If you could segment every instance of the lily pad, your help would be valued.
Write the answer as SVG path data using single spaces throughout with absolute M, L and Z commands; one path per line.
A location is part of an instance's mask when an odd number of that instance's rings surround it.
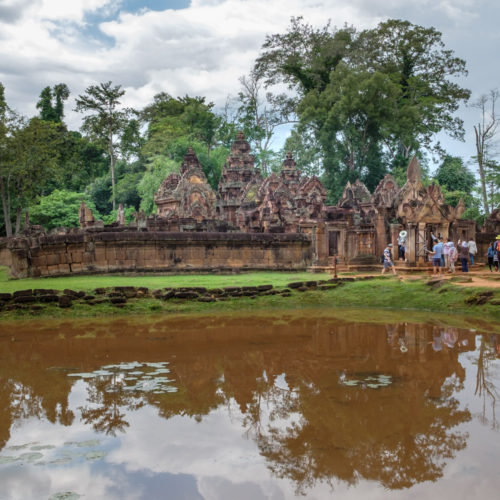
M 5 456 L 0 456 L 0 464 L 9 463 L 11 463 L 19 460 L 19 457 Z
M 106 456 L 106 452 L 102 451 L 91 451 L 85 455 L 85 458 L 90 461 L 94 461 L 99 460 L 105 457 Z
M 76 500 L 78 499 L 82 496 L 78 494 L 73 492 L 59 492 L 61 493 L 56 493 L 51 496 L 48 500 Z
M 43 458 L 43 454 L 38 452 L 35 452 L 31 453 L 24 453 L 19 456 L 19 460 L 25 461 L 30 463 L 40 459 Z

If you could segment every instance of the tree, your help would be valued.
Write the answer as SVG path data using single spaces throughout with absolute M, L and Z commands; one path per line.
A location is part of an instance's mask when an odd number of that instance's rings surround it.
M 83 118 L 83 123 L 82 130 L 99 143 L 105 146 L 109 154 L 112 192 L 112 208 L 116 208 L 115 170 L 116 156 L 116 138 L 123 129 L 127 122 L 130 111 L 126 109 L 119 109 L 120 103 L 120 98 L 126 93 L 119 85 L 113 86 L 111 81 L 97 85 L 92 85 L 86 88 L 84 95 L 80 95 L 76 100 L 76 106 L 75 111 L 83 113 L 88 112 L 89 114 Z
M 354 28 L 332 29 L 328 23 L 323 29 L 315 29 L 298 18 L 292 18 L 288 33 L 268 36 L 253 69 L 263 77 L 267 86 L 286 83 L 295 94 L 299 124 L 296 132 L 315 136 L 326 178 L 331 180 L 329 188 L 338 191 L 344 186 L 338 184 L 359 176 L 373 187 L 384 174 L 387 161 L 396 169 L 412 155 L 428 150 L 440 150 L 440 145 L 433 142 L 437 133 L 444 131 L 457 138 L 463 138 L 463 125 L 461 120 L 453 116 L 459 105 L 468 99 L 470 92 L 454 82 L 452 78 L 466 74 L 465 61 L 454 56 L 451 50 L 446 49 L 437 30 L 414 25 L 406 21 L 390 20 L 380 24 L 375 29 L 356 32 Z
M 11 181 L 15 178 L 12 159 L 13 148 L 12 150 L 12 136 L 15 129 L 19 124 L 19 119 L 7 104 L 5 97 L 5 89 L 2 83 L 0 83 L 0 195 L 2 202 L 2 206 L 6 235 L 11 237 L 12 233 L 12 227 L 10 211 L 11 203 Z
M 236 116 L 236 128 L 243 131 L 252 148 L 255 152 L 256 164 L 262 171 L 264 175 L 269 175 L 273 165 L 276 161 L 276 154 L 271 148 L 273 137 L 277 128 L 281 126 L 295 121 L 295 102 L 285 94 L 276 95 L 269 92 L 263 94 L 262 89 L 263 84 L 262 78 L 254 71 L 248 76 L 240 77 L 241 90 L 238 94 L 238 108 Z
M 442 187 L 444 187 L 449 191 L 461 191 L 468 194 L 471 194 L 476 184 L 476 180 L 474 175 L 464 164 L 462 158 L 449 155 L 446 155 L 436 172 L 434 177 Z
M 29 208 L 30 220 L 32 223 L 41 225 L 47 230 L 58 227 L 79 227 L 79 208 L 83 200 L 89 208 L 95 212 L 95 206 L 88 196 L 83 193 L 57 189 L 47 196 L 42 196 L 37 204 L 33 205 Z
M 437 133 L 443 131 L 455 138 L 463 140 L 464 132 L 462 120 L 454 115 L 461 103 L 465 103 L 470 98 L 470 92 L 451 79 L 467 75 L 466 64 L 464 60 L 454 56 L 453 51 L 445 48 L 441 33 L 432 27 L 426 28 L 401 20 L 391 19 L 381 23 L 374 29 L 361 32 L 354 45 L 352 65 L 372 71 L 377 71 L 387 75 L 398 89 L 397 109 L 387 128 L 385 144 L 393 157 L 400 153 L 406 160 L 420 150 L 433 148 L 432 143 Z
M 484 213 L 488 216 L 490 213 L 490 204 L 488 199 L 487 184 L 487 176 L 491 181 L 493 178 L 493 191 L 494 189 L 495 181 L 498 177 L 498 164 L 494 161 L 496 136 L 500 119 L 496 111 L 496 104 L 499 94 L 499 90 L 491 90 L 489 95 L 482 95 L 471 105 L 480 111 L 479 122 L 474 126 L 476 149 L 476 154 L 474 158 L 478 166 L 480 180 L 480 184 Z M 488 176 L 488 170 L 492 170 L 493 176 Z M 492 193 L 493 198 L 496 193 Z
M 20 229 L 21 215 L 22 211 L 34 202 L 38 197 L 43 195 L 48 182 L 60 175 L 59 164 L 59 156 L 61 136 L 58 124 L 38 119 L 33 117 L 28 123 L 14 130 L 11 143 L 12 155 L 10 162 L 10 174 L 11 205 L 7 207 L 7 217 L 10 218 L 10 211 L 13 206 L 16 211 L 16 221 L 15 232 L 18 233 Z
M 50 86 L 45 87 L 41 92 L 39 99 L 36 106 L 40 111 L 40 119 L 57 123 L 62 123 L 64 116 L 64 102 L 68 99 L 70 92 L 66 84 L 60 83 L 51 88 Z

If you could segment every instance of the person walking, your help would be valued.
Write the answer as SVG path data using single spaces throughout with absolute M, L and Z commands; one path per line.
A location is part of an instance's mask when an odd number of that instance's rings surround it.
M 446 270 L 450 270 L 450 261 L 449 256 L 451 247 L 454 246 L 452 241 L 448 238 L 446 238 L 444 243 L 443 246 L 444 266 Z
M 477 246 L 473 238 L 471 236 L 467 244 L 469 249 L 470 262 L 471 266 L 474 264 L 474 258 L 477 253 Z
M 469 249 L 467 241 L 463 241 L 459 248 L 459 256 L 461 260 L 462 270 L 462 272 L 468 272 L 469 253 Z
M 449 257 L 448 255 L 449 261 L 449 267 L 451 274 L 455 274 L 456 271 L 455 266 L 455 262 L 457 261 L 458 257 L 458 252 L 456 247 L 454 246 L 453 241 L 449 241 L 448 243 L 450 244 L 449 249 Z
M 441 275 L 441 259 L 443 252 L 443 245 L 442 240 L 438 239 L 436 244 L 434 245 L 432 251 L 428 254 L 432 255 L 433 273 L 434 277 Z
M 393 274 L 395 275 L 397 274 L 395 270 L 394 263 L 393 264 L 391 253 L 393 245 L 392 243 L 389 243 L 385 249 L 384 250 L 383 254 L 384 260 L 383 265 L 382 274 L 385 274 L 386 270 L 389 268 L 391 269 Z
M 499 271 L 500 251 L 500 237 L 497 236 L 497 240 L 492 243 L 494 251 L 493 260 L 493 264 L 497 273 Z
M 492 242 L 488 248 L 487 256 L 488 264 L 490 272 L 493 272 L 493 266 L 495 251 L 495 242 Z M 498 260 L 497 262 L 497 268 L 498 266 Z

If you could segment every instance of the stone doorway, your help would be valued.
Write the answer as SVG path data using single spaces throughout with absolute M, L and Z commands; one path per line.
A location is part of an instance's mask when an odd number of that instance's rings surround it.
M 338 251 L 339 231 L 330 231 L 329 234 L 329 248 L 328 255 L 331 256 L 338 255 Z

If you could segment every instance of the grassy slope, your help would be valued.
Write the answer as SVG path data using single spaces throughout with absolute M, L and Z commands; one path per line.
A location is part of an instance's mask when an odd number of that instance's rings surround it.
M 29 316 L 60 318 L 165 313 L 172 314 L 222 314 L 235 312 L 253 314 L 259 311 L 296 311 L 305 310 L 330 311 L 334 308 L 363 308 L 347 314 L 351 319 L 384 321 L 390 310 L 399 310 L 402 318 L 410 315 L 407 311 L 425 311 L 419 315 L 420 319 L 435 319 L 439 313 L 467 315 L 477 324 L 482 322 L 500 325 L 500 306 L 488 303 L 483 305 L 467 305 L 464 300 L 482 290 L 475 288 L 465 288 L 449 283 L 437 289 L 427 286 L 427 279 L 403 282 L 388 276 L 365 281 L 352 282 L 331 290 L 323 291 L 292 292 L 291 297 L 271 296 L 251 298 L 236 298 L 221 302 L 210 303 L 176 300 L 162 301 L 154 299 L 131 299 L 122 310 L 107 304 L 91 306 L 75 302 L 71 309 L 61 309 L 54 304 L 41 311 L 2 311 L 0 319 L 14 319 Z M 306 273 L 271 273 L 263 272 L 229 276 L 115 276 L 78 277 L 0 282 L 0 290 L 5 289 L 4 284 L 15 285 L 15 289 L 40 288 L 91 290 L 99 286 L 109 286 L 130 285 L 157 288 L 168 286 L 202 286 L 213 287 L 262 284 L 271 284 L 279 288 L 292 281 L 326 279 L 328 275 L 313 275 Z M 470 321 L 457 315 L 451 322 L 462 327 Z M 495 289 L 493 300 L 500 301 L 500 289 Z

